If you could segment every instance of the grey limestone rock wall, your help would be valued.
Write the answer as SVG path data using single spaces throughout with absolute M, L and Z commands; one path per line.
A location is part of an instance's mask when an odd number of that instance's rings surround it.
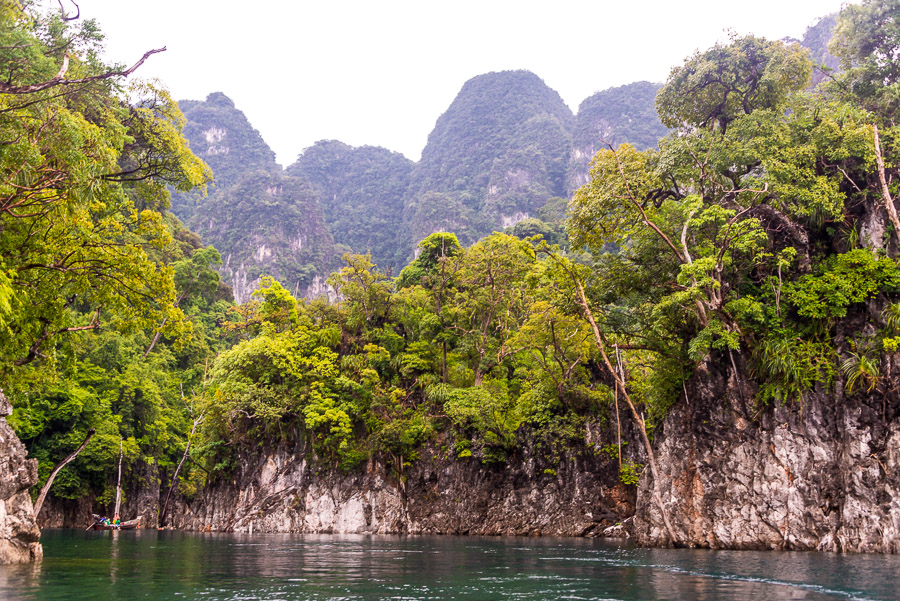
M 42 557 L 42 548 L 39 541 L 40 532 L 35 521 L 29 488 L 37 482 L 37 461 L 27 458 L 27 451 L 5 419 L 13 410 L 5 395 L 0 391 L 0 564 L 21 563 L 37 560 Z
M 680 543 L 691 546 L 737 549 L 784 549 L 900 553 L 900 408 L 876 395 L 858 394 L 846 399 L 839 381 L 834 391 L 819 390 L 808 395 L 801 401 L 763 410 L 762 415 L 745 417 L 732 374 L 700 370 L 688 390 L 688 402 L 679 404 L 667 418 L 656 451 L 660 468 L 664 500 Z M 652 499 L 649 476 L 640 483 L 633 531 L 639 544 L 669 545 L 657 506 Z
M 559 462 L 555 470 L 546 470 L 534 457 L 521 456 L 504 465 L 484 465 L 476 460 L 451 458 L 435 446 L 424 451 L 421 457 L 400 476 L 377 461 L 350 475 L 337 471 L 319 472 L 300 449 L 277 449 L 246 460 L 233 480 L 209 487 L 190 502 L 178 501 L 170 521 L 174 527 L 190 530 L 262 532 L 521 535 L 599 536 L 603 531 L 627 518 L 633 512 L 633 492 L 619 483 L 616 463 L 603 453 L 595 453 L 590 447 Z

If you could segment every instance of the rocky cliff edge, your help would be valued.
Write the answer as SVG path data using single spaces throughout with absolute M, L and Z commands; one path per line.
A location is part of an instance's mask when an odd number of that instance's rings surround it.
M 29 488 L 37 482 L 37 460 L 27 458 L 27 451 L 4 417 L 12 413 L 12 406 L 4 395 L 0 391 L 0 564 L 22 563 L 42 558 L 42 548 L 40 542 L 40 532 L 35 520 Z

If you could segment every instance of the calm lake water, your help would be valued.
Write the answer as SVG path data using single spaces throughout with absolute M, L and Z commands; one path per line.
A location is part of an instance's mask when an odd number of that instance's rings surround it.
M 900 600 L 900 556 L 641 549 L 604 541 L 577 539 L 354 536 L 346 535 L 273 535 L 195 534 L 150 531 L 104 532 L 48 531 L 43 537 L 45 560 L 37 566 L 0 566 L 0 599 L 78 600 L 82 599 L 265 600 L 509 600 L 526 601 L 579 600 L 822 600 L 829 599 Z

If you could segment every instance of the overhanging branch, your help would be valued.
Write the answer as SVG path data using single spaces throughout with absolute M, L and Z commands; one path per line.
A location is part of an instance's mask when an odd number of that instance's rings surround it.
M 38 92 L 61 85 L 65 86 L 109 79 L 115 77 L 128 77 L 142 65 L 151 55 L 166 51 L 165 47 L 148 51 L 131 67 L 123 71 L 110 71 L 99 75 L 76 79 L 63 79 L 68 69 L 69 63 L 68 54 L 64 55 L 63 62 L 59 72 L 55 77 L 40 83 L 23 86 L 16 86 L 8 83 L 0 82 L 0 93 L 19 95 Z

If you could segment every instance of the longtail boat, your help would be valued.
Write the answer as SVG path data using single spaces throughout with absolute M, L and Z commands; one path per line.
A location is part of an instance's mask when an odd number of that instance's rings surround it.
M 94 523 L 86 529 L 89 530 L 127 530 L 139 527 L 142 518 L 140 516 L 136 519 L 115 524 L 104 521 L 103 517 L 97 514 L 92 514 L 94 521 Z
M 85 529 L 88 530 L 126 530 L 135 529 L 139 527 L 141 520 L 141 516 L 133 520 L 118 523 L 114 523 L 103 517 L 97 514 L 92 514 L 94 522 Z M 118 469 L 118 478 L 116 490 L 115 519 L 118 519 L 121 502 L 121 486 L 122 472 L 123 450 L 123 442 L 120 437 L 120 453 Z

